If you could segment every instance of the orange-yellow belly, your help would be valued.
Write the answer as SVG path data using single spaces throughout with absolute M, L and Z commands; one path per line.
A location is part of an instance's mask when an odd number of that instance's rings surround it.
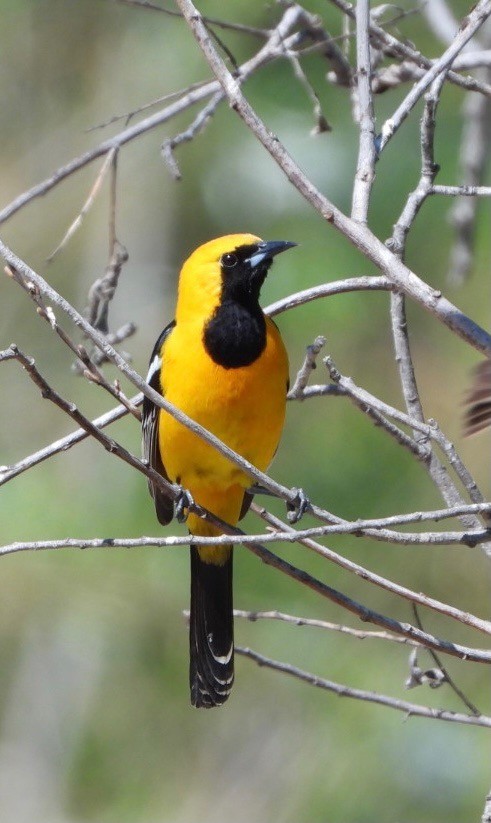
M 167 399 L 260 469 L 266 470 L 275 453 L 284 423 L 288 366 L 286 351 L 274 323 L 267 320 L 267 344 L 261 356 L 250 366 L 233 369 L 226 369 L 214 363 L 201 345 L 201 329 L 177 325 L 165 343 L 163 353 L 163 393 Z M 253 482 L 246 474 L 167 413 L 161 410 L 159 424 L 159 441 L 164 464 L 170 479 L 188 489 L 196 501 L 230 523 L 235 524 L 238 519 L 244 491 Z M 189 521 L 190 530 L 197 534 L 198 517 Z M 195 348 L 188 341 L 197 340 Z

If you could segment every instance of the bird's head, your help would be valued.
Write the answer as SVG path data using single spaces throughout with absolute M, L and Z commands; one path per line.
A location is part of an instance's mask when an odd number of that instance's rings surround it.
M 296 245 L 295 243 L 286 241 L 264 241 L 252 234 L 232 234 L 209 241 L 194 251 L 184 264 L 179 278 L 179 297 L 176 317 L 178 318 L 180 307 L 185 305 L 187 314 L 191 306 L 203 317 L 209 317 L 219 304 L 225 300 L 252 301 L 257 303 L 262 285 L 272 264 L 274 256 Z

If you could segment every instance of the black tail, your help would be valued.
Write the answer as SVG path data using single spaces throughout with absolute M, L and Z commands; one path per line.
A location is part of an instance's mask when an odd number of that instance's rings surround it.
M 233 634 L 232 551 L 223 565 L 203 562 L 196 547 L 191 547 L 191 595 L 190 618 L 190 681 L 191 701 L 194 706 L 208 708 L 221 705 L 226 701 L 230 693 L 234 678 Z

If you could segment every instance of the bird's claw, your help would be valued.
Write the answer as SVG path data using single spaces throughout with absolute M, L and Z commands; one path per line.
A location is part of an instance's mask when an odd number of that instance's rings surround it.
M 194 505 L 194 500 L 190 492 L 179 486 L 178 495 L 175 502 L 175 517 L 179 523 L 184 523 L 187 519 L 189 513 L 189 509 Z
M 310 507 L 310 502 L 303 489 L 293 489 L 296 493 L 295 500 L 291 503 L 287 503 L 287 518 L 290 523 L 294 524 L 298 522 Z

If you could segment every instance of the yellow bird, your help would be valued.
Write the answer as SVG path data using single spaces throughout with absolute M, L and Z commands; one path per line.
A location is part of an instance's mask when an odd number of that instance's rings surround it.
M 264 314 L 259 304 L 260 291 L 275 255 L 297 244 L 284 241 L 265 242 L 251 234 L 233 234 L 207 242 L 189 256 L 180 273 L 175 319 L 163 330 L 153 350 L 147 381 L 168 400 L 261 470 L 265 472 L 275 453 L 283 429 L 288 383 L 288 357 L 276 324 Z M 234 678 L 232 546 L 217 545 L 191 548 L 190 673 L 191 703 L 199 708 L 222 705 L 229 696 Z M 189 492 L 194 501 L 231 525 L 236 525 L 249 508 L 252 499 L 250 478 L 209 444 L 144 397 L 142 426 L 144 459 L 163 476 Z M 175 511 L 172 500 L 150 482 L 149 487 L 160 523 L 169 524 Z M 216 527 L 190 512 L 187 522 L 191 535 L 216 536 L 222 532 Z

